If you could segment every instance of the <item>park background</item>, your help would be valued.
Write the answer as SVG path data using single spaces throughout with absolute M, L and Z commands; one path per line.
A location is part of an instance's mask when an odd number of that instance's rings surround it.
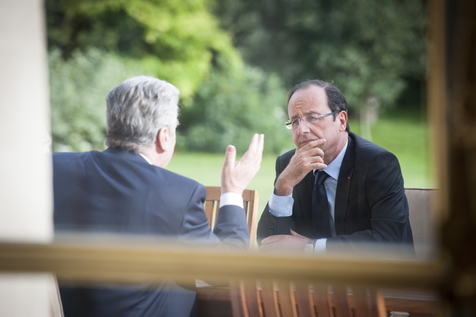
M 324 0 L 211 1 L 207 0 L 95 0 L 67 1 L 45 0 L 50 89 L 52 151 L 74 151 L 103 150 L 105 134 L 105 94 L 128 77 L 145 74 L 169 81 L 181 90 L 181 112 L 176 151 L 168 169 L 196 180 L 207 186 L 218 186 L 225 147 L 231 143 L 237 147 L 239 157 L 245 150 L 253 133 L 265 133 L 265 151 L 261 169 L 248 188 L 259 190 L 261 211 L 271 194 L 275 175 L 274 168 L 276 156 L 292 148 L 291 132 L 285 129 L 287 94 L 294 84 L 310 79 L 321 79 L 333 83 L 342 91 L 348 102 L 351 130 L 396 154 L 401 164 L 406 187 L 434 187 L 425 102 L 426 70 L 426 1 Z

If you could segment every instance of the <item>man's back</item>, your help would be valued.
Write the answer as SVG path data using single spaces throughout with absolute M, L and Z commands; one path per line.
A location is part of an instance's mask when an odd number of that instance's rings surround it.
M 206 191 L 204 187 L 195 181 L 147 163 L 143 157 L 133 152 L 109 149 L 103 152 L 71 153 L 57 153 L 53 155 L 54 213 L 55 231 L 66 231 L 152 235 L 178 239 L 202 239 L 206 244 L 220 245 L 220 238 L 211 231 L 203 208 Z M 153 286 L 145 285 L 135 286 L 103 285 L 99 288 L 88 288 L 71 285 L 61 285 L 61 295 L 66 316 L 193 316 L 196 291 L 183 288 L 171 282 Z M 237 207 L 230 211 L 226 209 L 217 224 L 221 228 L 223 237 L 233 236 L 244 249 L 248 241 L 248 233 L 244 213 Z M 239 228 L 234 234 L 228 227 Z
M 192 206 L 199 207 L 206 194 L 204 187 L 194 181 L 149 164 L 138 154 L 131 152 L 110 149 L 103 152 L 71 153 L 57 153 L 53 155 L 54 169 L 54 183 L 55 229 L 59 230 L 103 232 L 149 234 L 153 235 L 174 236 L 183 233 L 180 226 L 186 213 Z M 198 213 L 194 216 L 202 219 L 206 224 L 206 216 Z M 205 231 L 209 230 L 208 226 L 204 226 Z M 201 232 L 194 232 L 198 237 Z
M 264 143 L 264 135 L 254 134 L 248 149 L 240 160 L 236 161 L 236 147 L 228 145 L 222 170 L 220 206 L 213 232 L 210 228 L 204 211 L 205 187 L 192 180 L 165 170 L 173 155 L 176 143 L 176 130 L 178 125 L 179 99 L 180 91 L 170 83 L 150 76 L 136 76 L 123 81 L 108 93 L 106 99 L 106 114 L 107 126 L 105 143 L 108 148 L 105 152 L 71 153 L 57 153 L 53 155 L 54 215 L 55 231 L 104 232 L 172 237 L 182 242 L 229 248 L 247 249 L 249 244 L 249 232 L 242 204 L 242 193 L 260 168 Z M 160 285 L 126 287 L 126 291 L 116 285 L 102 285 L 102 289 L 87 289 L 64 285 L 61 293 L 66 316 L 189 316 L 194 314 L 195 291 L 169 289 L 170 283 Z

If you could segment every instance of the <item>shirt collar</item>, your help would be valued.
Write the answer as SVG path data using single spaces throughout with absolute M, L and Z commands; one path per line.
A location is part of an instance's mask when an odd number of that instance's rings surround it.
M 145 155 L 143 153 L 139 153 L 148 163 L 152 165 L 152 161 Z

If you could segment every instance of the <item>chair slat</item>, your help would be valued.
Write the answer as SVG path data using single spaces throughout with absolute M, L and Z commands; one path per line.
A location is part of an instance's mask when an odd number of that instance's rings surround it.
M 296 316 L 306 316 L 315 317 L 315 312 L 312 306 L 312 300 L 309 285 L 300 283 L 293 285 L 295 290 L 296 312 L 297 310 Z
M 317 285 L 312 285 L 310 290 L 311 294 L 312 303 L 314 308 L 314 311 L 317 317 L 326 316 L 324 317 L 330 316 L 329 294 L 327 285 L 315 284 Z
M 276 304 L 280 309 L 280 316 L 295 316 L 297 317 L 296 302 L 294 295 L 292 293 L 291 284 L 283 282 L 278 282 L 276 287 L 277 291 L 277 299 L 278 303 Z
M 262 304 L 264 316 L 269 317 L 280 317 L 276 290 L 275 290 L 273 282 L 269 281 L 260 282 L 260 297 Z
M 256 239 L 257 223 L 258 206 L 259 198 L 258 191 L 254 190 L 245 189 L 243 193 L 243 203 L 250 235 L 250 248 L 254 248 Z M 221 188 L 216 186 L 206 186 L 207 193 L 204 208 L 210 226 L 213 230 L 219 209 L 221 192 Z

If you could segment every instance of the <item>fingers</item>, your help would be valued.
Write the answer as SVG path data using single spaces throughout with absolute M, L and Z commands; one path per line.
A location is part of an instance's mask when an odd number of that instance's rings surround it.
M 247 161 L 245 160 L 253 159 L 261 161 L 262 157 L 262 153 L 264 148 L 264 135 L 262 134 L 254 134 L 252 138 L 248 149 L 243 156 L 242 161 Z
M 319 147 L 325 143 L 325 139 L 320 139 L 318 140 L 314 140 L 308 143 L 304 146 L 303 147 L 296 150 L 296 154 L 305 158 L 309 160 L 309 163 L 324 163 L 324 158 L 325 154 L 324 151 Z
M 282 241 L 285 241 L 286 237 L 285 235 L 273 235 L 266 238 L 261 241 L 260 251 L 266 252 L 268 251 L 275 250 L 283 248 L 284 242 Z
M 301 235 L 294 231 L 295 230 L 290 229 L 291 235 L 294 236 L 298 237 L 305 238 L 305 237 Z
M 254 134 L 252 138 L 248 149 L 240 161 L 236 161 L 236 148 L 233 146 L 228 146 L 225 155 L 225 160 L 222 171 L 222 193 L 234 192 L 235 193 L 241 194 L 246 187 L 259 170 L 261 164 L 263 148 L 264 148 L 264 134 Z
M 316 140 L 312 140 L 308 141 L 302 146 L 298 149 L 304 149 L 317 148 L 321 149 L 319 148 L 326 143 L 326 139 L 314 139 Z
M 233 145 L 229 145 L 226 150 L 225 155 L 224 165 L 223 169 L 228 168 L 234 165 L 236 158 L 236 149 Z
M 261 241 L 262 245 L 268 244 L 279 241 L 284 237 L 286 236 L 284 235 L 272 235 L 270 236 L 265 238 Z
M 308 238 L 297 233 L 291 230 L 291 235 L 273 235 L 266 238 L 261 241 L 260 250 L 265 252 L 268 251 L 281 249 L 302 251 L 309 240 Z
M 306 174 L 310 171 L 314 169 L 322 169 L 327 167 L 327 163 L 326 165 L 324 161 L 325 152 L 319 147 L 325 143 L 325 139 L 320 139 L 311 141 L 302 147 L 297 149 L 295 154 L 291 160 L 290 165 L 289 163 L 291 169 L 297 169 L 297 173 L 304 173 Z
M 264 134 L 260 134 L 257 136 L 258 140 L 258 151 L 260 154 L 261 157 L 264 149 Z
M 323 169 L 328 167 L 324 162 L 324 152 L 319 146 L 325 143 L 325 139 L 320 139 L 311 141 L 302 147 L 297 149 L 287 166 L 279 176 L 275 184 L 275 188 L 274 192 L 279 196 L 285 196 L 291 193 L 295 185 L 299 183 L 308 173 L 315 169 Z

